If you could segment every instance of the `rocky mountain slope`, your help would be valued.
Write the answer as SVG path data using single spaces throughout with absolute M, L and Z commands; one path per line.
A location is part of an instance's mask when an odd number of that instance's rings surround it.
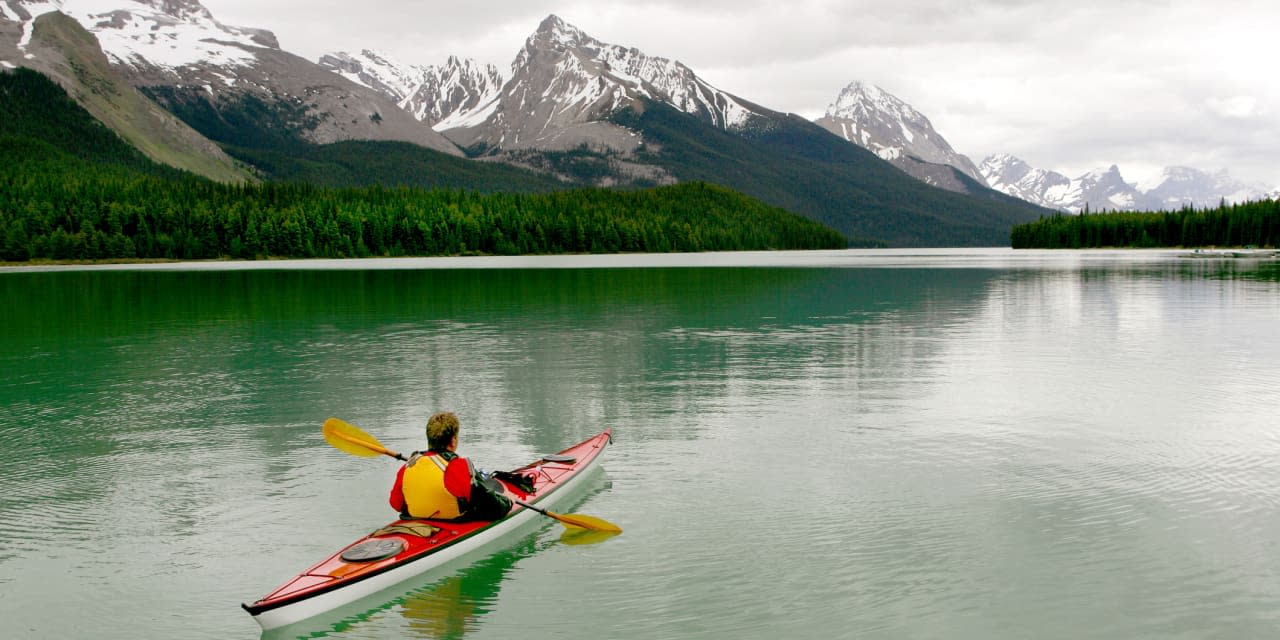
M 935 129 L 927 117 L 899 98 L 874 85 L 855 81 L 847 86 L 816 123 L 836 135 L 870 150 L 914 177 L 927 183 L 954 191 L 967 192 L 972 188 L 970 183 L 957 177 L 952 169 L 957 170 L 978 184 L 986 186 L 984 178 L 969 158 L 957 152 Z

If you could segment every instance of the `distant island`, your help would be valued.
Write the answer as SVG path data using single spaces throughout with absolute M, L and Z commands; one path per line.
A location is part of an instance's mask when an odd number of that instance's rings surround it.
M 1207 209 L 1184 208 L 1178 211 L 1090 213 L 1086 211 L 1079 215 L 1060 214 L 1044 217 L 1037 221 L 1013 226 L 1010 242 L 1015 249 L 1044 248 L 1050 249 L 1187 247 L 1257 247 L 1274 248 L 1280 244 L 1280 200 L 1262 200 L 1239 204 L 1220 204 L 1217 208 Z

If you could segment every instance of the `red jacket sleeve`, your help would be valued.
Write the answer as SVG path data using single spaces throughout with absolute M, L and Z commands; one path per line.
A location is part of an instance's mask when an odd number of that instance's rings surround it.
M 462 457 L 456 457 L 448 463 L 444 473 L 444 484 L 447 491 L 456 497 L 471 500 L 473 477 L 472 467 L 467 459 Z
M 404 512 L 405 506 L 405 501 L 403 493 L 403 478 L 405 467 L 402 465 L 398 472 L 389 496 L 389 505 L 398 513 Z

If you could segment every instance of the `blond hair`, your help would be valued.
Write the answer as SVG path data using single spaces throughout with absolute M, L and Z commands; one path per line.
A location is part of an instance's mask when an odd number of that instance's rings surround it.
M 455 414 L 451 412 L 438 412 L 428 419 L 426 427 L 426 434 L 430 451 L 446 451 L 456 436 L 460 427 L 459 422 Z

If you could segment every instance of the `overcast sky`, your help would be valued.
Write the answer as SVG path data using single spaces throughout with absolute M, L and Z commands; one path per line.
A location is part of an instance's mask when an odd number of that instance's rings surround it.
M 543 18 L 553 13 L 603 42 L 635 47 L 650 55 L 680 60 L 716 87 L 773 109 L 819 118 L 845 85 L 856 80 L 877 84 L 917 108 L 956 149 L 978 162 L 991 153 L 1011 153 L 1036 166 L 1074 175 L 1117 163 L 1129 182 L 1145 180 L 1169 164 L 1228 171 L 1237 178 L 1280 187 L 1280 45 L 1280 3 L 1276 0 L 911 0 L 669 0 L 486 0 L 482 2 L 400 2 L 392 0 L 201 0 L 223 24 L 266 28 L 276 33 L 283 48 L 313 60 L 328 51 L 376 49 L 409 64 L 440 64 L 451 54 L 497 65 L 507 76 L 511 61 Z

